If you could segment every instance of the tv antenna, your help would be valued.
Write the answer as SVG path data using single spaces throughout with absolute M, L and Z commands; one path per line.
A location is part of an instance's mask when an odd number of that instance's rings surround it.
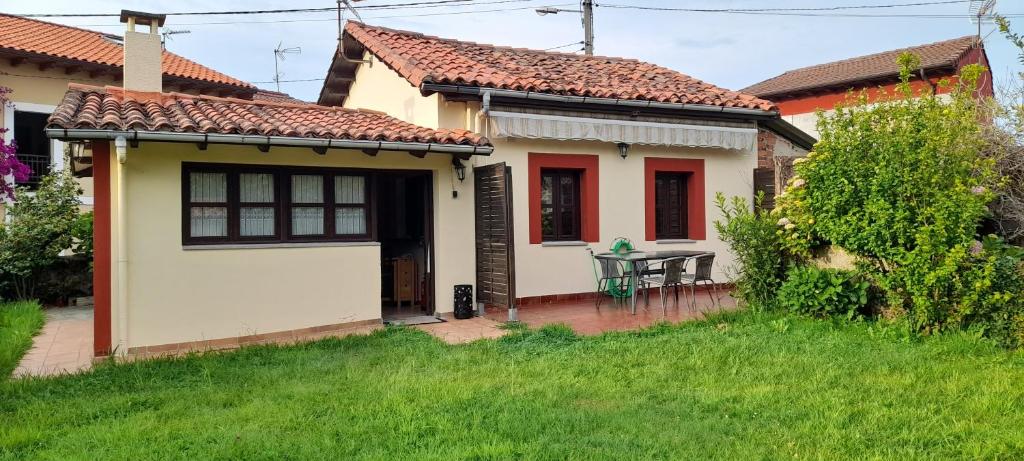
M 274 61 L 275 65 L 274 81 L 276 86 L 276 91 L 280 92 L 280 78 L 282 74 L 279 70 L 279 62 L 284 62 L 286 54 L 301 54 L 301 47 L 291 47 L 285 48 L 282 46 L 284 42 L 280 42 L 274 50 L 275 57 Z
M 351 3 L 360 1 L 362 0 L 337 0 L 337 16 L 338 38 L 339 42 L 343 36 L 343 14 L 345 10 L 350 11 L 359 22 L 362 22 L 361 17 L 355 7 Z
M 977 24 L 977 35 L 980 41 L 982 24 L 991 22 L 993 18 L 996 0 L 970 0 L 969 10 L 971 17 L 971 22 Z
M 166 42 L 169 40 L 173 40 L 173 35 L 185 34 L 189 34 L 192 32 L 189 30 L 177 30 L 167 29 L 160 33 L 162 38 L 161 41 L 162 48 L 166 48 Z

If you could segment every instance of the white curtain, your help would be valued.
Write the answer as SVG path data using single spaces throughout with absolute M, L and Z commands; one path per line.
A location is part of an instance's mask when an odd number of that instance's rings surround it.
M 199 207 L 192 206 L 190 213 L 190 234 L 194 237 L 222 237 L 227 236 L 227 208 L 221 206 Z M 195 203 L 223 203 L 227 201 L 226 182 L 226 173 L 192 172 L 190 176 L 190 202 Z
M 248 203 L 272 203 L 274 199 L 274 175 L 267 173 L 243 173 L 239 175 L 240 201 L 244 205 L 240 207 L 240 236 L 274 236 L 275 211 L 273 207 L 243 206 Z
M 335 233 L 339 235 L 361 235 L 366 234 L 366 218 L 365 209 L 361 207 L 338 207 L 335 211 Z M 335 203 L 340 205 L 347 204 L 365 204 L 365 176 L 335 176 Z
M 324 207 L 293 207 L 291 213 L 292 235 L 324 235 Z M 292 175 L 292 203 L 324 203 L 323 188 L 323 175 Z

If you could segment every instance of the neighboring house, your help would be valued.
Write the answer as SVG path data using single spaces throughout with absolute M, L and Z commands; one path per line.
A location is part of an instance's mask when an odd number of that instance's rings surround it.
M 327 77 L 319 105 L 165 93 L 143 52 L 157 37 L 152 33 L 126 32 L 125 88 L 72 86 L 49 121 L 47 135 L 70 142 L 91 141 L 96 185 L 95 353 L 151 353 L 187 347 L 218 347 L 257 342 L 381 321 L 397 311 L 389 306 L 408 300 L 429 316 L 451 314 L 456 284 L 474 286 L 479 303 L 505 305 L 590 296 L 595 287 L 594 270 L 587 248 L 603 252 L 616 237 L 629 237 L 641 249 L 705 249 L 717 253 L 716 278 L 727 281 L 722 269 L 733 261 L 714 229 L 714 194 L 753 196 L 755 169 L 778 155 L 801 155 L 813 140 L 781 119 L 772 102 L 726 90 L 661 67 L 629 59 L 583 56 L 480 45 L 349 23 Z M 126 18 L 130 26 L 162 22 L 162 16 L 135 13 Z
M 787 71 L 780 75 L 747 87 L 742 91 L 774 102 L 786 120 L 817 139 L 817 109 L 831 114 L 836 105 L 846 101 L 850 91 L 865 90 L 869 102 L 876 101 L 886 93 L 893 93 L 899 80 L 898 56 L 906 52 L 911 53 L 920 58 L 920 66 L 910 83 L 915 92 L 930 88 L 938 94 L 948 93 L 952 88 L 938 85 L 943 78 L 955 83 L 959 70 L 967 64 L 980 64 L 988 68 L 988 62 L 983 43 L 975 36 L 965 36 L 960 38 L 879 53 Z M 993 83 L 991 71 L 987 70 L 982 76 L 978 89 L 979 95 L 993 96 Z
M 47 118 L 62 99 L 70 83 L 97 85 L 120 85 L 123 65 L 123 37 L 6 14 L 0 14 L 0 86 L 12 88 L 11 105 L 0 110 L 0 128 L 7 128 L 5 140 L 16 139 L 18 144 L 17 157 L 33 170 L 28 186 L 35 186 L 40 178 L 54 168 L 61 169 L 65 167 L 64 147 L 61 141 L 47 139 L 43 130 Z M 163 73 L 162 82 L 166 90 L 252 99 L 257 89 L 252 85 L 208 68 L 165 50 L 161 57 Z M 92 182 L 88 165 L 74 165 L 84 192 L 81 200 L 85 209 L 91 209 L 93 201 Z M 0 203 L 0 217 L 4 213 Z M 0 178 L 9 181 L 13 178 Z

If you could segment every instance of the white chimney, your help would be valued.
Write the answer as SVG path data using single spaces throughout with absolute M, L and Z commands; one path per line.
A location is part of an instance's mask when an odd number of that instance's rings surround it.
M 151 92 L 162 92 L 162 47 L 159 29 L 165 23 L 165 15 L 148 13 L 126 10 L 121 10 L 120 21 L 127 24 L 124 36 L 124 44 L 123 88 L 130 91 Z M 138 26 L 149 26 L 148 32 L 134 30 Z

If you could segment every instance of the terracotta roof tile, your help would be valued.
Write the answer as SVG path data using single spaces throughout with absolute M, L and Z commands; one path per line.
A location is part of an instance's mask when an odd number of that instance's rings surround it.
M 435 130 L 414 125 L 394 118 L 380 112 L 327 107 L 306 103 L 298 104 L 254 101 L 177 93 L 148 93 L 128 92 L 116 87 L 99 87 L 71 84 L 61 103 L 49 118 L 48 127 L 73 129 L 133 130 L 190 133 L 240 134 L 328 139 L 429 143 L 490 146 L 488 139 L 466 130 L 452 129 Z
M 899 68 L 896 60 L 903 52 L 909 52 L 919 57 L 922 69 L 930 69 L 955 66 L 966 52 L 978 45 L 977 37 L 972 35 L 934 43 L 894 50 L 791 70 L 773 78 L 751 85 L 741 91 L 763 97 L 777 96 L 792 92 L 850 84 L 882 78 L 898 76 Z
M 590 56 L 505 47 L 439 38 L 418 33 L 371 26 L 355 22 L 348 22 L 344 31 L 415 86 L 425 83 L 464 85 L 579 96 L 641 100 L 661 102 L 698 104 L 768 110 L 775 109 L 771 102 L 749 95 L 717 87 L 673 70 L 637 60 L 612 57 Z
M 258 89 L 253 95 L 253 101 L 273 102 L 299 104 L 314 104 L 309 102 L 297 99 L 285 93 L 262 89 Z
M 115 67 L 123 67 L 123 49 L 119 36 L 12 15 L 0 13 L 0 49 L 36 54 Z M 166 75 L 244 88 L 255 88 L 251 84 L 234 78 L 172 53 L 165 51 L 162 57 L 163 71 Z

